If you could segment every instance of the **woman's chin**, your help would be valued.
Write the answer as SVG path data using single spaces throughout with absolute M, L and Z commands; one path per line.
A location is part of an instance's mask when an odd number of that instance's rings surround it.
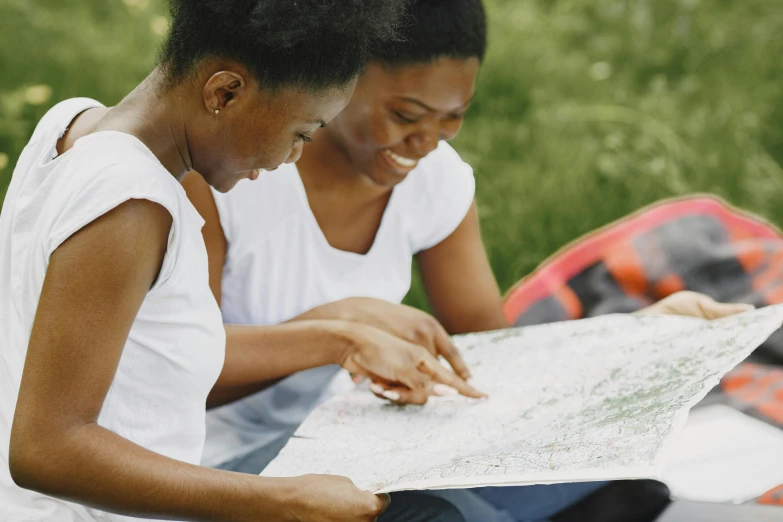
M 394 168 L 390 166 L 389 161 L 382 157 L 382 154 L 378 154 L 369 169 L 365 171 L 368 178 L 376 185 L 388 187 L 393 187 L 401 182 L 409 175 L 413 168 Z
M 248 179 L 248 177 L 245 173 L 240 175 L 236 175 L 223 177 L 218 183 L 212 186 L 219 192 L 222 193 L 226 193 L 233 189 L 237 184 L 240 181 L 244 179 Z
M 386 187 L 393 187 L 400 183 L 408 176 L 409 172 L 401 173 L 385 171 L 378 171 L 377 169 L 366 176 L 376 185 Z

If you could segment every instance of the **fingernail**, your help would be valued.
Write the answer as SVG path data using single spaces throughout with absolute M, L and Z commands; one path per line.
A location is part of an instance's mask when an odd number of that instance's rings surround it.
M 459 394 L 457 390 L 449 386 L 444 384 L 438 383 L 433 386 L 433 394 L 440 396 L 446 396 Z
M 488 398 L 489 395 L 478 387 L 473 379 L 470 379 L 466 381 L 469 386 L 470 386 L 483 395 L 482 400 Z
M 387 390 L 378 384 L 372 383 L 369 387 L 371 391 L 377 394 L 382 396 L 387 399 L 393 401 L 397 401 L 400 399 L 400 395 L 398 392 Z
M 381 395 L 391 401 L 397 401 L 401 398 L 399 393 L 394 391 L 384 390 Z
M 755 310 L 755 306 L 750 304 L 740 303 L 736 303 L 732 304 L 726 304 L 725 310 L 734 314 L 737 314 L 749 312 Z

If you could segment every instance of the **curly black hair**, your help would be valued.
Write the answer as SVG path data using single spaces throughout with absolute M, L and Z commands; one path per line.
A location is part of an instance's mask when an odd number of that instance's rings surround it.
M 483 60 L 487 44 L 487 22 L 482 0 L 413 0 L 409 3 L 399 31 L 399 37 L 382 43 L 374 49 L 372 59 L 392 66 L 414 63 L 428 63 L 442 57 L 447 57 L 464 59 L 474 57 Z
M 160 60 L 171 79 L 177 79 L 192 71 L 204 58 L 219 58 L 232 60 L 245 65 L 263 87 L 273 89 L 284 87 L 304 88 L 315 91 L 344 86 L 360 73 L 373 49 L 396 38 L 396 30 L 408 0 L 169 0 L 171 19 L 170 33 L 161 50 Z

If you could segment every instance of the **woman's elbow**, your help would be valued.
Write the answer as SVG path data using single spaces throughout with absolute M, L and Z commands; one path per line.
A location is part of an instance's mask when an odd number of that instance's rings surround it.
M 14 483 L 18 486 L 25 489 L 35 489 L 34 484 L 36 483 L 35 476 L 35 471 L 36 467 L 33 463 L 32 452 L 28 446 L 23 442 L 16 440 L 12 439 L 10 446 L 8 463 L 10 475 Z
M 42 492 L 47 492 L 47 485 L 52 483 L 54 466 L 59 460 L 51 453 L 56 449 L 54 444 L 45 441 L 43 437 L 37 436 L 29 430 L 22 429 L 15 426 L 12 430 L 9 451 L 9 458 L 8 463 L 10 475 L 15 484 L 22 488 Z

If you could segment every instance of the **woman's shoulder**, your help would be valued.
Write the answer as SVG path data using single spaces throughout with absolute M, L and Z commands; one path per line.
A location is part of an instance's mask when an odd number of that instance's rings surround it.
M 200 226 L 197 214 L 188 201 L 183 189 L 175 178 L 143 143 L 131 135 L 118 132 L 100 132 L 82 137 L 75 142 L 74 146 L 55 162 L 51 171 L 44 170 L 35 190 L 36 206 L 45 210 L 47 220 L 52 223 L 52 236 L 65 238 L 78 229 L 128 200 L 148 200 L 165 208 L 171 215 L 175 226 Z
M 103 131 L 82 137 L 74 145 L 65 167 L 68 174 L 61 177 L 64 185 L 72 186 L 76 190 L 82 190 L 77 185 L 82 184 L 95 187 L 102 191 L 146 191 L 162 194 L 170 194 L 174 197 L 179 197 L 181 189 L 175 177 L 163 166 L 146 145 L 137 138 L 129 134 L 112 131 Z
M 65 132 L 76 117 L 83 112 L 89 109 L 100 107 L 104 107 L 104 105 L 97 101 L 89 98 L 72 98 L 60 102 L 51 107 L 45 114 L 37 124 L 30 141 L 33 142 L 44 136 L 51 136 L 59 139 Z
M 405 181 L 400 199 L 405 203 L 401 207 L 410 225 L 411 242 L 414 252 L 428 249 L 441 241 L 455 230 L 466 214 L 472 203 L 475 193 L 475 182 L 472 169 L 447 142 L 441 141 L 438 148 L 425 157 Z

